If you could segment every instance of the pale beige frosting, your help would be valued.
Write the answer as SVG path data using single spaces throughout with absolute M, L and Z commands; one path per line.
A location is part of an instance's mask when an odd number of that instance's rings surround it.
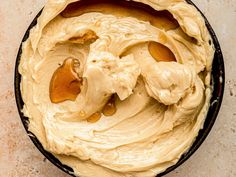
M 24 44 L 19 70 L 22 76 L 21 91 L 24 103 L 23 114 L 29 118 L 29 129 L 39 140 L 47 151 L 51 152 L 63 163 L 73 168 L 75 174 L 84 177 L 151 177 L 164 171 L 178 161 L 182 154 L 186 152 L 192 144 L 203 125 L 211 96 L 210 77 L 211 67 L 215 48 L 209 44 L 210 36 L 203 19 L 196 9 L 182 0 L 134 0 L 149 5 L 157 10 L 168 10 L 180 24 L 179 28 L 167 31 L 156 28 L 149 23 L 132 17 L 122 17 L 94 12 L 86 13 L 76 17 L 64 18 L 58 14 L 64 10 L 67 5 L 78 0 L 49 0 L 36 26 L 31 30 L 30 37 Z M 68 101 L 58 104 L 51 103 L 49 96 L 49 86 L 52 75 L 58 67 L 68 56 L 80 60 L 80 67 L 77 73 L 84 78 L 82 90 L 75 101 Z M 175 55 L 177 62 L 156 62 L 148 51 L 148 41 L 158 42 L 168 47 Z M 113 116 L 101 118 L 97 123 L 87 123 L 86 118 L 102 108 L 112 94 L 117 94 L 118 98 L 116 102 L 117 112 Z M 99 38 L 93 43 L 81 45 L 68 42 L 70 38 L 84 35 L 88 30 L 94 31 Z M 197 43 L 187 40 L 191 37 L 196 39 Z M 200 73 L 205 70 L 205 75 Z

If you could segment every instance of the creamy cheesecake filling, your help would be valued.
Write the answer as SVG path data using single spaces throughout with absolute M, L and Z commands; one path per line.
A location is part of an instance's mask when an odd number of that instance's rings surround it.
M 21 89 L 24 104 L 23 114 L 29 118 L 29 129 L 39 140 L 45 149 L 53 154 L 63 163 L 73 168 L 75 175 L 90 177 L 95 176 L 130 177 L 151 177 L 157 175 L 176 163 L 182 155 L 189 149 L 203 125 L 211 97 L 210 74 L 215 47 L 208 43 L 211 39 L 203 19 L 198 11 L 183 0 L 136 0 L 132 2 L 124 1 L 102 1 L 97 4 L 93 1 L 61 0 L 49 0 L 35 27 L 31 30 L 30 37 L 24 44 L 19 70 L 22 76 Z

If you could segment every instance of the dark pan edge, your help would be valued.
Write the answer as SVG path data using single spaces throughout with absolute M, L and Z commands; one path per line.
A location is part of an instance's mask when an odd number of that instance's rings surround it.
M 199 134 L 188 152 L 182 155 L 181 159 L 174 165 L 170 167 L 164 172 L 156 176 L 159 177 L 163 176 L 177 168 L 193 155 L 200 146 L 204 141 L 208 135 L 212 128 L 216 120 L 217 116 L 219 112 L 223 97 L 225 84 L 225 71 L 223 57 L 219 42 L 211 26 L 206 18 L 196 5 L 190 0 L 186 0 L 188 3 L 193 5 L 201 14 L 205 20 L 206 25 L 210 33 L 216 49 L 213 64 L 212 75 L 212 80 L 214 80 L 214 88 L 216 87 L 218 89 L 214 89 L 211 101 L 211 105 L 208 112 L 204 126 L 202 130 L 200 130 Z M 39 141 L 32 133 L 28 131 L 28 118 L 23 115 L 22 110 L 24 104 L 21 95 L 20 88 L 21 76 L 18 71 L 18 68 L 22 52 L 22 43 L 28 39 L 30 30 L 37 24 L 37 18 L 41 15 L 42 9 L 31 23 L 24 36 L 19 49 L 16 60 L 15 69 L 14 85 L 15 97 L 18 110 L 22 123 L 27 133 L 34 144 L 39 150 L 49 161 L 55 165 L 60 169 L 73 177 L 73 169 L 67 166 L 62 164 L 59 160 L 50 153 L 45 150 L 44 149 Z M 223 78 L 220 83 L 220 77 Z M 217 100 L 217 102 L 213 101 Z

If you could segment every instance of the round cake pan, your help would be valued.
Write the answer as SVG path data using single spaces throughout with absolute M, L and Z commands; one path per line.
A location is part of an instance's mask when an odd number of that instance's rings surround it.
M 208 29 L 213 40 L 214 45 L 216 50 L 214 56 L 211 76 L 212 74 L 211 82 L 213 89 L 212 98 L 211 98 L 209 110 L 207 114 L 203 129 L 200 130 L 198 135 L 196 139 L 193 144 L 187 152 L 181 156 L 180 160 L 176 164 L 172 166 L 162 173 L 156 176 L 158 177 L 163 176 L 168 173 L 172 171 L 178 167 L 186 161 L 200 146 L 206 138 L 211 130 L 216 120 L 222 102 L 224 90 L 225 82 L 225 75 L 224 62 L 222 52 L 217 38 L 211 26 L 206 18 L 203 14 L 192 1 L 188 0 L 186 1 L 196 7 L 202 15 L 205 20 L 206 25 Z M 50 153 L 45 150 L 39 141 L 28 129 L 28 122 L 29 124 L 28 118 L 23 115 L 22 111 L 24 103 L 22 99 L 20 88 L 21 76 L 18 71 L 18 68 L 22 52 L 22 43 L 28 39 L 30 31 L 37 23 L 37 18 L 41 15 L 42 9 L 34 19 L 26 32 L 21 43 L 16 60 L 14 81 L 15 93 L 16 104 L 17 104 L 19 114 L 26 131 L 33 143 L 46 158 L 59 168 L 65 172 L 73 176 L 73 169 L 67 166 L 62 164 L 59 160 Z

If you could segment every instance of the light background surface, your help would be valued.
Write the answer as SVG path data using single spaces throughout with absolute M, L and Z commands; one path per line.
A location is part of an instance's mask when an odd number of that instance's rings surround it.
M 29 25 L 38 12 L 43 6 L 46 0 L 0 0 L 0 177 L 70 177 L 58 169 L 47 160 L 44 157 L 34 146 L 26 134 L 19 117 L 16 106 L 14 96 L 14 87 L 13 83 L 14 77 L 14 68 L 17 52 L 24 34 Z M 221 45 L 224 56 L 226 68 L 226 85 L 224 98 L 219 116 L 213 129 L 207 139 L 195 154 L 186 162 L 180 167 L 165 177 L 236 177 L 236 84 L 236 0 L 193 0 L 206 16 L 215 30 Z

